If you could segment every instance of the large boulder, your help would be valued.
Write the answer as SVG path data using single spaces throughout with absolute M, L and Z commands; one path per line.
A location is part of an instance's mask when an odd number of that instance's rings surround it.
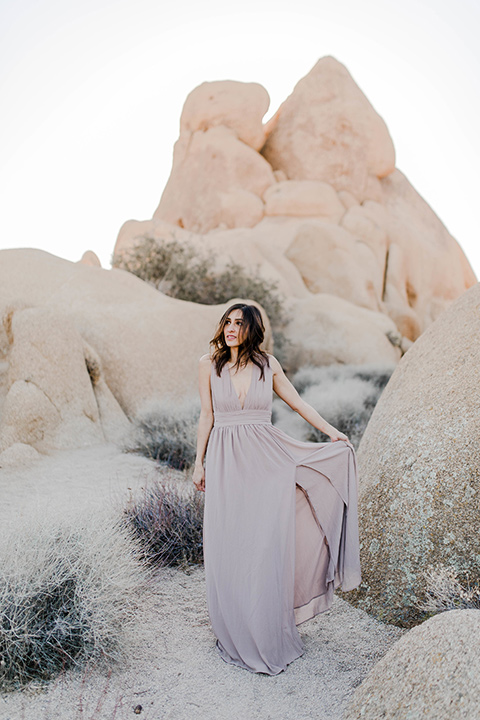
M 345 716 L 345 720 L 435 720 L 472 720 L 479 717 L 480 697 L 480 672 L 478 660 L 478 648 L 480 644 L 480 611 L 476 609 L 448 611 L 433 617 L 404 635 L 373 668 L 357 690 Z
M 268 93 L 263 86 L 257 83 L 246 83 L 234 81 L 216 81 L 203 83 L 192 91 L 187 97 L 184 105 L 180 122 L 181 133 L 191 133 L 197 131 L 205 131 L 210 128 L 222 125 L 233 130 L 239 140 L 256 150 L 260 150 L 265 141 L 265 130 L 261 120 L 268 109 L 270 101 Z
M 396 323 L 401 333 L 413 340 L 440 315 L 459 294 L 459 288 L 470 288 L 476 281 L 473 271 L 457 243 L 423 198 L 419 195 L 400 171 L 396 171 L 382 180 L 383 204 L 386 211 L 384 227 L 389 238 L 384 286 L 384 300 L 387 312 Z
M 326 222 L 322 223 L 317 222 L 301 227 L 286 252 L 286 256 L 297 267 L 308 289 L 313 293 L 327 293 L 341 297 L 359 306 L 382 312 L 383 274 L 376 255 L 369 245 L 345 229 Z
M 480 505 L 480 412 L 480 282 L 456 301 L 427 329 L 402 358 L 375 408 L 359 448 L 358 457 L 360 479 L 359 510 L 363 584 L 348 598 L 385 621 L 408 626 L 422 618 L 417 606 L 425 595 L 427 584 L 425 569 L 446 566 L 473 584 L 480 582 Z
M 268 188 L 264 194 L 265 212 L 266 216 L 286 216 L 301 217 L 306 216 L 325 217 L 334 222 L 338 222 L 345 213 L 345 209 L 336 192 L 328 183 L 304 180 L 278 182 Z
M 36 307 L 11 312 L 11 348 L 8 354 L 9 370 L 9 385 L 0 421 L 0 452 L 16 443 L 29 444 L 41 452 L 51 447 L 62 448 L 70 446 L 73 437 L 81 438 L 81 444 L 105 441 L 100 421 L 99 411 L 84 354 L 83 339 L 74 326 L 51 307 Z
M 228 305 L 210 306 L 180 301 L 164 295 L 133 275 L 121 270 L 107 270 L 82 263 L 72 263 L 39 250 L 2 250 L 0 256 L 0 361 L 0 453 L 11 447 L 29 445 L 41 452 L 107 441 L 120 442 L 129 428 L 129 422 L 147 402 L 156 397 L 183 398 L 197 393 L 198 358 L 206 352 L 218 321 Z M 268 320 L 265 316 L 267 328 L 266 347 L 272 349 Z
M 264 206 L 261 198 L 267 187 L 275 182 L 271 167 L 261 155 L 238 139 L 233 130 L 221 125 L 207 130 L 181 134 L 175 146 L 172 170 L 154 217 L 194 232 L 204 233 L 219 227 L 251 227 L 262 219 Z
M 291 373 L 303 366 L 318 366 L 338 364 L 363 364 L 378 363 L 388 366 L 395 365 L 401 356 L 405 340 L 398 332 L 392 320 L 381 313 L 372 311 L 326 293 L 293 299 L 288 306 L 289 320 L 285 332 L 289 342 L 285 351 L 286 357 L 285 363 Z
M 315 66 L 295 87 L 294 91 L 281 106 L 267 127 L 268 137 L 262 152 L 275 170 L 283 170 L 289 180 L 318 180 L 330 183 L 337 190 L 348 190 L 360 200 L 374 199 L 368 178 L 385 177 L 395 169 L 395 152 L 387 127 L 355 82 L 346 68 L 333 57 L 323 57 Z

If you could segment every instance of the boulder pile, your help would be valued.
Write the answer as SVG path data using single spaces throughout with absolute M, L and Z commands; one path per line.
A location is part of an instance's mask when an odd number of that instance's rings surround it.
M 323 57 L 299 83 L 270 120 L 261 124 L 269 104 L 268 92 L 259 84 L 224 81 L 203 83 L 187 96 L 180 122 L 180 135 L 174 149 L 172 172 L 151 221 L 127 221 L 120 230 L 115 249 L 117 259 L 143 239 L 174 239 L 214 253 L 220 267 L 232 259 L 277 284 L 285 299 L 292 318 L 317 329 L 314 340 L 295 331 L 295 321 L 285 330 L 292 343 L 284 366 L 295 371 L 302 353 L 313 363 L 346 362 L 353 352 L 370 362 L 394 363 L 452 301 L 477 280 L 458 244 L 396 166 L 394 147 L 386 125 L 342 64 L 332 57 Z M 370 313 L 361 315 L 363 344 L 349 339 L 351 326 L 357 322 L 359 309 Z
M 105 270 L 91 262 L 73 263 L 39 250 L 0 250 L 0 417 L 0 467 L 6 458 L 20 462 L 35 455 L 35 451 L 43 453 L 108 441 L 120 443 L 129 429 L 130 421 L 147 401 L 157 398 L 185 398 L 197 393 L 198 359 L 206 352 L 217 323 L 227 306 L 190 303 L 168 297 L 133 275 L 121 270 Z M 265 347 L 271 350 L 271 336 L 268 328 Z

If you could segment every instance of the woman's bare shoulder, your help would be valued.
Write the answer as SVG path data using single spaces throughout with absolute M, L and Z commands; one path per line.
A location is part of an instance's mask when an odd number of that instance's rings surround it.
M 282 372 L 282 368 L 278 360 L 272 355 L 268 353 L 266 353 L 269 360 L 269 363 L 271 368 L 274 373 L 278 372 Z
M 212 362 L 212 356 L 208 353 L 205 354 L 200 357 L 199 362 L 201 365 L 210 366 Z

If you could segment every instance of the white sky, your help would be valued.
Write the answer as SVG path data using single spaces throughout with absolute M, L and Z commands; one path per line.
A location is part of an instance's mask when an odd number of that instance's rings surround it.
M 480 152 L 479 98 L 480 56 L 480 2 L 474 0 L 244 0 L 235 3 L 219 0 L 0 0 L 0 202 L 1 222 L 0 247 L 38 247 L 74 261 L 87 249 L 93 249 L 108 268 L 118 230 L 126 219 L 149 219 L 153 214 L 170 171 L 173 145 L 178 135 L 179 119 L 185 95 L 204 80 L 230 79 L 261 82 L 271 95 L 270 116 L 321 56 L 332 55 L 345 65 L 387 124 L 395 145 L 398 165 L 460 243 L 480 279 L 480 244 L 477 207 Z

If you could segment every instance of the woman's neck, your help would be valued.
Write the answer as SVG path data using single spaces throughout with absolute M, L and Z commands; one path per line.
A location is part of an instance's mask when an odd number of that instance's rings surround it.
M 235 366 L 238 360 L 238 347 L 232 347 L 234 348 L 230 348 L 230 358 L 228 362 L 229 366 L 231 367 Z M 249 363 L 249 362 L 248 358 L 247 360 L 243 359 L 243 360 L 240 367 L 242 368 L 247 367 Z

